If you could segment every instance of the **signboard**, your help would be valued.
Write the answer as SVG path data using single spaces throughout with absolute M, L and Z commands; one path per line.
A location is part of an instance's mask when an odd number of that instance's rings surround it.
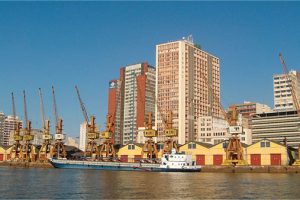
M 117 80 L 112 80 L 114 81 L 110 81 L 109 84 L 109 89 L 112 89 L 117 88 Z
M 232 134 L 241 134 L 242 132 L 242 127 L 240 126 L 230 126 L 229 129 L 229 133 Z

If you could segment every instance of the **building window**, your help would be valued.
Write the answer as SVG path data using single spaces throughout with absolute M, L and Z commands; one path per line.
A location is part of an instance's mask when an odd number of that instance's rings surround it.
M 188 149 L 196 149 L 196 144 L 195 143 L 192 143 L 188 144 Z
M 261 143 L 261 147 L 270 147 L 270 142 L 266 141 L 262 142 Z
M 134 150 L 135 149 L 135 145 L 131 144 L 128 145 L 128 150 Z

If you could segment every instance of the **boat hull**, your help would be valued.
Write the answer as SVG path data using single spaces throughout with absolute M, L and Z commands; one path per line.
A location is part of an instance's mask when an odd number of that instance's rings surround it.
M 67 169 L 90 169 L 99 170 L 120 171 L 139 171 L 160 172 L 200 172 L 202 168 L 191 168 L 187 169 L 181 168 L 180 169 L 176 168 L 161 168 L 159 164 L 139 163 L 132 163 L 112 162 L 108 162 L 86 161 L 79 161 L 67 160 L 63 160 L 49 159 L 50 163 L 56 168 Z

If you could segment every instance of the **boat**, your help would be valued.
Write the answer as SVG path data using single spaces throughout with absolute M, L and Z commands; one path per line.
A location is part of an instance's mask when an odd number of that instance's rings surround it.
M 174 148 L 170 154 L 164 154 L 161 160 L 161 163 L 149 163 L 141 161 L 137 163 L 121 162 L 114 162 L 94 161 L 76 160 L 58 159 L 50 158 L 49 161 L 55 168 L 74 169 L 95 169 L 100 170 L 123 171 L 138 171 L 161 172 L 201 172 L 201 167 L 195 165 L 195 161 L 192 160 L 192 156 L 178 153 L 177 154 Z

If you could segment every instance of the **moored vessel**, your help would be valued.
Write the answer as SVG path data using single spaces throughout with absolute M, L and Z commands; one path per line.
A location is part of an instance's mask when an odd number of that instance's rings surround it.
M 192 160 L 192 156 L 178 153 L 173 149 L 171 154 L 164 154 L 161 160 L 161 163 L 149 163 L 141 161 L 137 163 L 119 162 L 112 162 L 94 161 L 78 160 L 56 159 L 53 158 L 49 159 L 50 162 L 55 168 L 84 169 L 111 170 L 114 171 L 135 171 L 170 172 L 201 172 L 201 166 L 196 166 L 194 161 Z

